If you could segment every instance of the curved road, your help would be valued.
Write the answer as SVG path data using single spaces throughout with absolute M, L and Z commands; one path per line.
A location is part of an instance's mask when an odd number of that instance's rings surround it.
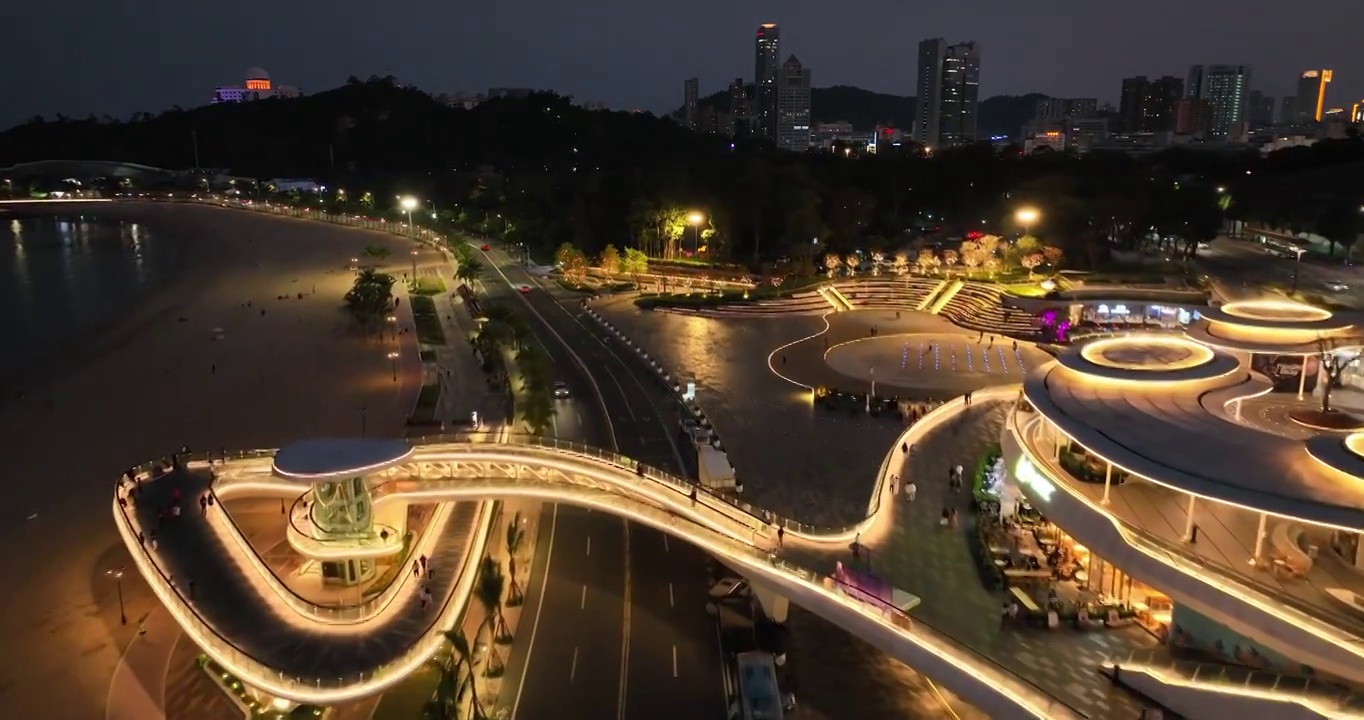
M 715 620 L 705 610 L 711 575 L 706 554 L 684 542 L 670 541 L 661 533 L 612 517 L 563 506 L 549 506 L 540 524 L 542 538 L 547 528 L 553 541 L 537 546 L 536 573 L 529 588 L 521 631 L 526 654 L 514 653 L 507 675 L 515 692 L 503 692 L 503 700 L 514 706 L 513 718 L 652 720 L 702 720 L 726 717 L 728 680 Z M 485 252 L 490 269 L 486 284 L 489 296 L 510 303 L 525 302 L 534 312 L 523 313 L 574 397 L 558 401 L 557 436 L 609 448 L 686 478 L 690 462 L 673 441 L 676 418 L 659 409 L 661 395 L 652 378 L 641 378 L 599 338 L 577 308 L 582 296 L 544 287 L 502 251 Z M 529 285 L 528 294 L 513 289 Z

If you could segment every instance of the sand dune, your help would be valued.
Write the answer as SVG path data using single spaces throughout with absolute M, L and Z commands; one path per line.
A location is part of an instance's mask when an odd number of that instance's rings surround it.
M 17 717 L 101 718 L 110 675 L 136 622 L 155 602 L 138 578 L 123 582 L 131 625 L 120 627 L 114 585 L 104 571 L 126 565 L 126 553 L 116 538 L 109 509 L 113 484 L 126 466 L 189 445 L 192 449 L 270 447 L 311 435 L 359 435 L 362 406 L 369 435 L 399 435 L 421 379 L 413 334 L 404 335 L 399 380 L 395 384 L 387 353 L 396 346 L 355 333 L 340 304 L 353 276 L 345 266 L 368 243 L 391 246 L 395 272 L 409 266 L 411 242 L 389 235 L 213 207 L 155 204 L 81 206 L 81 214 L 140 223 L 181 240 L 187 265 L 178 282 L 140 303 L 125 320 L 46 365 L 61 370 L 26 388 L 25 397 L 0 406 L 0 472 L 4 472 L 4 501 L 0 503 L 0 535 L 6 556 L 0 564 L 0 584 L 5 594 L 0 633 L 6 640 L 0 673 L 0 716 Z M 224 328 L 224 339 L 213 340 L 213 328 Z

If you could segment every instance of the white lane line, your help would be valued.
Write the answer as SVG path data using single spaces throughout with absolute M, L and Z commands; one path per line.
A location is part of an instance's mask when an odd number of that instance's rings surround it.
M 591 553 L 591 539 L 588 535 L 586 545 L 586 553 L 589 557 Z
M 678 670 L 677 649 L 675 643 L 672 647 L 673 678 L 677 678 L 679 674 Z
M 666 534 L 662 534 L 663 542 L 666 553 L 670 551 L 668 540 L 668 536 Z
M 669 581 L 668 587 L 668 591 L 669 597 L 670 607 L 675 607 L 674 599 L 673 584 Z
M 575 645 L 573 652 L 571 665 L 570 672 L 570 683 L 572 683 L 576 674 L 576 669 L 578 654 L 578 649 Z
M 557 503 L 553 507 L 550 530 L 548 538 L 549 547 L 543 571 L 544 575 L 535 613 L 533 619 L 529 639 L 527 644 L 525 664 L 518 682 L 510 713 L 510 720 L 515 720 L 524 687 L 527 674 L 526 670 L 530 665 L 536 633 L 538 629 L 539 622 L 548 581 L 549 570 L 553 554 L 555 532 L 557 525 Z
M 620 681 L 616 719 L 621 720 L 625 719 L 628 678 L 631 628 L 631 607 L 632 601 L 630 543 L 630 525 L 628 521 L 622 520 L 624 531 L 624 588 L 622 597 L 623 601 L 622 651 L 620 671 Z
M 717 621 L 715 625 L 717 642 L 719 649 L 722 686 L 722 695 L 725 707 L 725 712 L 728 713 L 731 698 L 733 697 L 730 682 L 730 676 L 726 664 L 723 641 L 720 623 Z
M 587 588 L 585 584 L 582 589 L 580 605 L 580 609 L 585 609 L 585 604 Z

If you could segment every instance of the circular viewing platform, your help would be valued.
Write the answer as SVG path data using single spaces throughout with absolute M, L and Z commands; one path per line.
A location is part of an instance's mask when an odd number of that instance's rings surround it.
M 1163 383 L 1204 381 L 1228 375 L 1237 369 L 1238 361 L 1187 338 L 1167 336 L 1129 335 L 1096 340 L 1083 345 L 1078 352 L 1065 352 L 1058 356 L 1058 363 L 1068 371 L 1091 378 L 1109 381 L 1137 383 Z
M 281 448 L 274 457 L 272 471 L 275 476 L 310 484 L 328 482 L 381 472 L 409 460 L 414 450 L 405 440 L 350 438 L 316 438 L 293 443 Z

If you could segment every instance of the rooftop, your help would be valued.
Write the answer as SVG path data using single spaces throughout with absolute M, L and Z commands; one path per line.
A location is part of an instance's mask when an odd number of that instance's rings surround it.
M 1102 340 L 1062 354 L 1058 360 L 1036 369 L 1025 382 L 1025 394 L 1034 407 L 1081 445 L 1127 471 L 1173 489 L 1230 504 L 1323 525 L 1364 530 L 1364 462 L 1352 464 L 1340 456 L 1351 451 L 1337 436 L 1305 443 L 1238 423 L 1227 407 L 1238 398 L 1262 395 L 1270 390 L 1268 381 L 1225 352 L 1205 350 L 1189 339 L 1134 336 Z M 1309 443 L 1319 450 L 1309 453 Z
M 412 448 L 403 440 L 352 438 L 316 438 L 296 442 L 283 447 L 275 454 L 272 471 L 277 476 L 309 483 L 323 482 L 379 472 L 404 461 L 413 453 Z

